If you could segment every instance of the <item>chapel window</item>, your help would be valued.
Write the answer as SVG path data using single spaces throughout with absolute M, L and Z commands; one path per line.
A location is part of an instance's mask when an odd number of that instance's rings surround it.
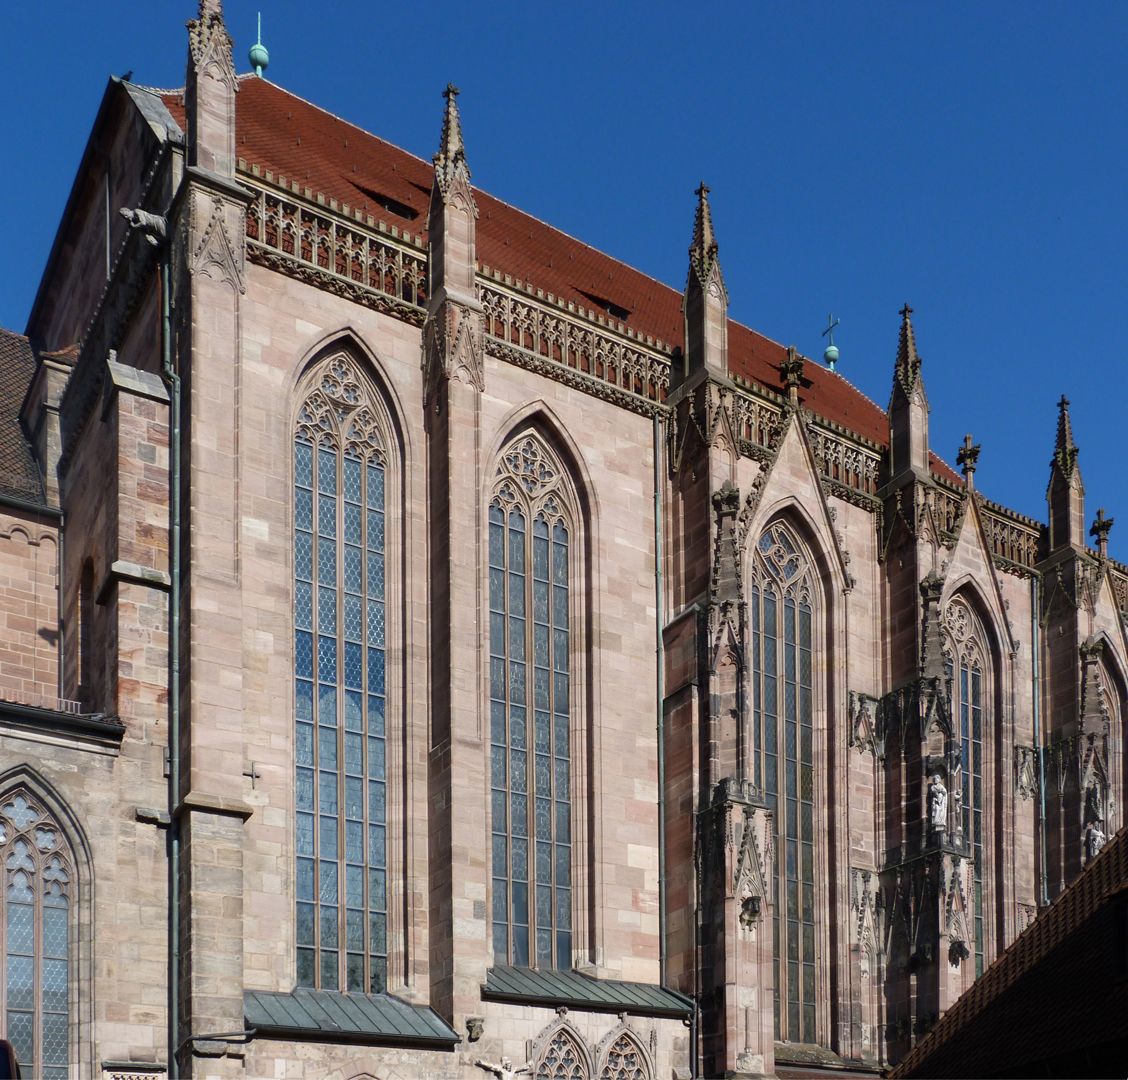
M 960 776 L 952 779 L 957 786 L 961 807 L 963 835 L 972 855 L 973 881 L 972 911 L 975 943 L 975 975 L 980 976 L 984 967 L 984 905 L 983 898 L 985 833 L 984 826 L 984 781 L 985 767 L 984 748 L 987 663 L 982 628 L 969 606 L 958 596 L 949 601 L 945 614 L 946 640 L 946 670 L 950 686 L 953 723 L 959 739 L 960 755 Z
M 574 1036 L 566 1029 L 561 1028 L 556 1031 L 544 1046 L 536 1064 L 533 1080 L 588 1080 L 588 1070 L 585 1063 L 585 1056 Z
M 773 928 L 773 953 L 776 970 L 775 1025 L 777 1038 L 798 1042 L 816 1042 L 816 952 L 813 722 L 814 706 L 812 650 L 815 582 L 813 568 L 802 546 L 784 523 L 770 525 L 756 544 L 751 585 L 753 744 L 753 778 L 772 811 L 777 831 Z
M 651 1080 L 651 1072 L 647 1061 L 637 1041 L 624 1031 L 615 1040 L 608 1049 L 599 1076 L 599 1080 Z
M 0 902 L 0 957 L 3 963 L 3 977 L 0 981 L 0 1008 L 5 1036 L 12 1044 L 23 1075 L 63 1080 L 70 1074 L 69 1032 L 70 924 L 74 885 L 73 859 L 62 833 L 39 799 L 21 787 L 0 797 L 0 864 L 3 868 L 3 890 Z
M 297 983 L 299 987 L 378 993 L 387 987 L 387 810 L 385 724 L 386 713 L 385 504 L 387 445 L 370 384 L 350 356 L 339 353 L 317 368 L 298 414 L 294 446 L 294 571 L 297 908 Z
M 548 447 L 532 433 L 517 438 L 502 454 L 489 507 L 489 571 L 493 948 L 495 963 L 567 969 L 572 966 L 572 853 L 570 707 L 570 587 L 574 532 L 563 471 Z

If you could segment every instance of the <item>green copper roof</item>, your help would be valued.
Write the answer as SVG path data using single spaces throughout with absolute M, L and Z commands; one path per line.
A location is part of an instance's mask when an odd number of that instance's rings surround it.
M 692 1012 L 693 1006 L 691 999 L 678 992 L 651 984 L 593 978 L 574 971 L 535 970 L 498 965 L 487 972 L 487 980 L 483 987 L 483 997 L 496 1000 L 617 1012 L 623 1011 L 642 1016 L 687 1018 Z
M 247 991 L 244 995 L 244 1011 L 247 1024 L 263 1036 L 297 1037 L 322 1040 L 423 1045 L 439 1048 L 450 1048 L 460 1040 L 458 1036 L 430 1007 L 413 1005 L 391 995 L 371 995 L 299 989 L 289 993 Z

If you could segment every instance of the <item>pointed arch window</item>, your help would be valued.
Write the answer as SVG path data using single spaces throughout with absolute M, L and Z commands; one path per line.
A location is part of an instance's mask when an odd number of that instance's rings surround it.
M 986 728 L 985 705 L 989 672 L 982 628 L 973 611 L 961 597 L 950 600 L 945 613 L 945 660 L 954 727 L 958 734 L 960 751 L 960 777 L 951 779 L 949 787 L 955 786 L 961 805 L 963 835 L 971 853 L 973 873 L 973 930 L 975 941 L 975 972 L 977 978 L 984 969 L 984 807 L 984 739 Z
M 502 453 L 488 512 L 489 556 L 492 868 L 493 890 L 493 948 L 496 963 L 566 969 L 572 966 L 572 848 L 570 710 L 570 585 L 574 543 L 574 523 L 562 468 L 539 437 L 526 433 Z
M 773 920 L 773 947 L 776 970 L 775 1017 L 776 1037 L 795 1042 L 816 1042 L 816 964 L 813 721 L 814 704 L 812 649 L 814 613 L 814 573 L 805 551 L 785 523 L 775 521 L 760 536 L 754 552 L 751 589 L 753 742 L 752 751 L 754 780 L 772 810 L 776 826 L 775 909 Z
M 651 1072 L 646 1057 L 637 1041 L 630 1035 L 624 1032 L 618 1036 L 607 1050 L 600 1073 L 599 1080 L 651 1080 Z
M 565 1028 L 559 1028 L 546 1042 L 537 1060 L 534 1074 L 535 1080 L 588 1080 L 590 1074 L 586 1062 L 586 1056 L 577 1039 Z
M 298 413 L 294 445 L 294 572 L 297 909 L 297 986 L 331 990 L 382 992 L 387 981 L 386 700 L 386 540 L 385 495 L 388 441 L 372 387 L 349 355 L 338 353 L 314 371 Z
M 1099 668 L 1100 695 L 1100 708 L 1106 720 L 1107 772 L 1109 783 L 1107 806 L 1108 819 L 1105 830 L 1109 836 L 1114 835 L 1123 821 L 1120 809 L 1125 802 L 1124 749 L 1125 741 L 1121 718 L 1120 695 L 1117 681 L 1112 678 L 1110 669 L 1102 662 Z
M 6 1037 L 12 1042 L 23 1075 L 63 1080 L 70 1074 L 69 1032 L 70 928 L 74 883 L 74 862 L 63 834 L 37 797 L 20 787 L 0 798 L 0 864 L 3 868 L 3 891 L 0 906 L 0 955 L 3 961 L 3 977 L 0 986 L 0 1012 Z

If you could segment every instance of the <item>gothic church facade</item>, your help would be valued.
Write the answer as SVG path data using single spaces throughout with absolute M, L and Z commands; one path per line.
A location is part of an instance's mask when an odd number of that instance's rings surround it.
M 109 83 L 24 335 L 0 332 L 0 874 L 0 1028 L 30 1075 L 448 1078 L 496 1075 L 617 1080 L 875 1071 L 903 1055 L 1124 824 L 1128 569 L 1108 557 L 1105 513 L 1090 525 L 1067 401 L 1059 403 L 1044 524 L 990 501 L 975 489 L 976 445 L 961 448 L 958 474 L 930 451 L 925 374 L 905 305 L 886 411 L 832 371 L 731 321 L 706 189 L 699 188 L 685 290 L 679 294 L 472 187 L 454 88 L 448 88 L 434 163 L 419 160 L 256 76 L 237 76 L 218 0 L 200 0 L 183 90 Z

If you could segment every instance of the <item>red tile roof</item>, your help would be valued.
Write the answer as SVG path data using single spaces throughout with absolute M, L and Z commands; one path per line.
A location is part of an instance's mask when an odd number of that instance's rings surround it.
M 244 76 L 237 101 L 237 155 L 242 159 L 403 230 L 425 237 L 433 165 L 317 107 L 265 79 Z M 630 313 L 623 322 L 636 331 L 674 345 L 683 343 L 682 293 L 577 240 L 485 192 L 475 189 L 479 210 L 477 253 L 481 263 L 590 310 L 593 296 L 607 299 Z M 806 365 L 803 376 L 812 384 L 801 392 L 801 402 L 818 415 L 883 446 L 889 442 L 886 412 L 838 375 L 813 362 Z M 729 367 L 734 374 L 783 394 L 779 365 L 786 348 L 731 320 L 729 327 Z M 161 92 L 163 101 L 182 128 L 186 125 L 182 92 Z M 951 469 L 936 458 L 934 468 L 948 479 L 959 480 Z
M 35 371 L 34 355 L 27 337 L 0 328 L 0 493 L 36 503 L 43 503 L 43 493 L 40 475 L 19 419 L 22 403 Z

